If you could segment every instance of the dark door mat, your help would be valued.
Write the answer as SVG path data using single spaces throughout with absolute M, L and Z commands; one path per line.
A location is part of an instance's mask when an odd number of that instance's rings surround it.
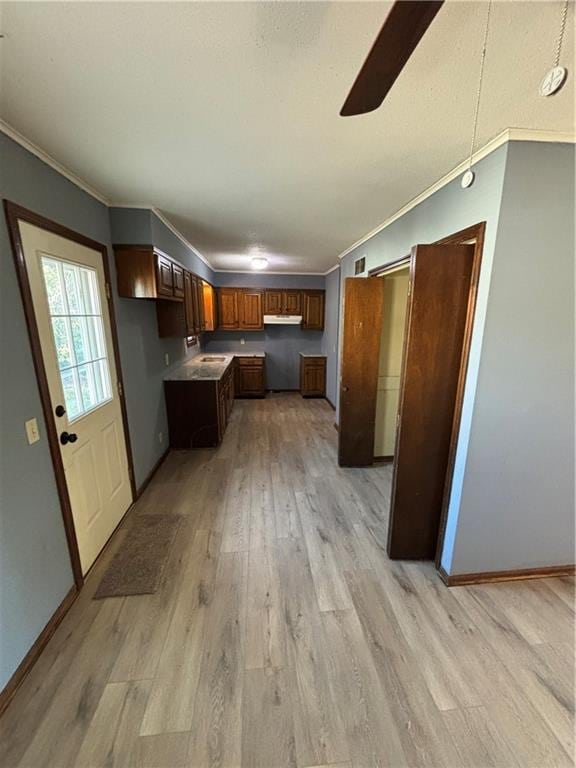
M 179 515 L 152 515 L 148 516 L 136 516 L 126 535 L 120 549 L 116 554 L 105 573 L 93 598 L 98 599 L 109 597 L 148 594 L 156 592 L 160 584 L 165 565 L 167 561 L 181 520 Z

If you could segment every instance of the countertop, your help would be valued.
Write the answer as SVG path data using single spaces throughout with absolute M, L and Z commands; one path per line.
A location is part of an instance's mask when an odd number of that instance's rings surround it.
M 316 358 L 320 357 L 325 358 L 326 356 L 325 354 L 321 353 L 299 353 L 301 357 L 308 358 Z
M 200 353 L 190 360 L 175 366 L 164 375 L 164 381 L 194 381 L 198 380 L 211 381 L 219 381 L 235 357 L 265 357 L 265 352 L 256 352 L 252 353 Z

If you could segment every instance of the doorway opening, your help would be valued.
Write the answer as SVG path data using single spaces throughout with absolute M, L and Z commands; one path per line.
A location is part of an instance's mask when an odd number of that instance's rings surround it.
M 344 325 L 342 351 L 339 445 L 339 465 L 344 466 L 372 466 L 376 460 L 392 462 L 387 551 L 392 559 L 437 559 L 441 553 L 457 443 L 483 244 L 485 223 L 480 223 L 430 245 L 415 245 L 409 256 L 371 271 L 367 278 L 347 278 L 344 290 Z
M 384 271 L 380 274 L 383 284 L 383 311 L 380 341 L 374 441 L 374 462 L 392 462 L 394 458 L 397 416 L 399 407 L 400 387 L 409 283 L 409 259 L 404 263 Z

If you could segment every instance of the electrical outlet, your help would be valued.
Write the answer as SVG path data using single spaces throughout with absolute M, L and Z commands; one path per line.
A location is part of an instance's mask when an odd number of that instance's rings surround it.
M 170 363 L 170 358 L 168 353 L 165 353 L 165 366 L 168 367 Z
M 245 338 L 241 338 L 240 340 L 240 344 L 243 345 L 245 345 Z
M 25 426 L 28 442 L 31 445 L 39 441 L 40 437 L 36 418 L 33 418 L 25 422 Z
M 163 442 L 163 434 L 164 433 L 160 432 L 158 434 L 158 439 L 160 444 L 164 443 Z

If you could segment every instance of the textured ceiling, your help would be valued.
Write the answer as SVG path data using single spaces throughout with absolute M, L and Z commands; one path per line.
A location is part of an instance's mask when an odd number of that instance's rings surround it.
M 2 3 L 1 115 L 9 124 L 115 203 L 145 204 L 159 208 L 216 268 L 247 269 L 250 249 L 257 245 L 270 256 L 270 270 L 323 271 L 335 264 L 337 255 L 462 161 L 468 153 L 486 6 L 483 2 L 447 2 L 379 111 L 356 118 L 339 118 L 338 111 L 391 4 L 387 3 L 308 2 L 98 3 Z M 563 4 L 555 2 L 510 2 L 494 2 L 477 142 L 479 146 L 507 127 L 574 131 L 574 7 L 571 3 L 562 59 L 572 68 L 568 86 L 548 100 L 537 95 L 541 76 L 552 63 Z

